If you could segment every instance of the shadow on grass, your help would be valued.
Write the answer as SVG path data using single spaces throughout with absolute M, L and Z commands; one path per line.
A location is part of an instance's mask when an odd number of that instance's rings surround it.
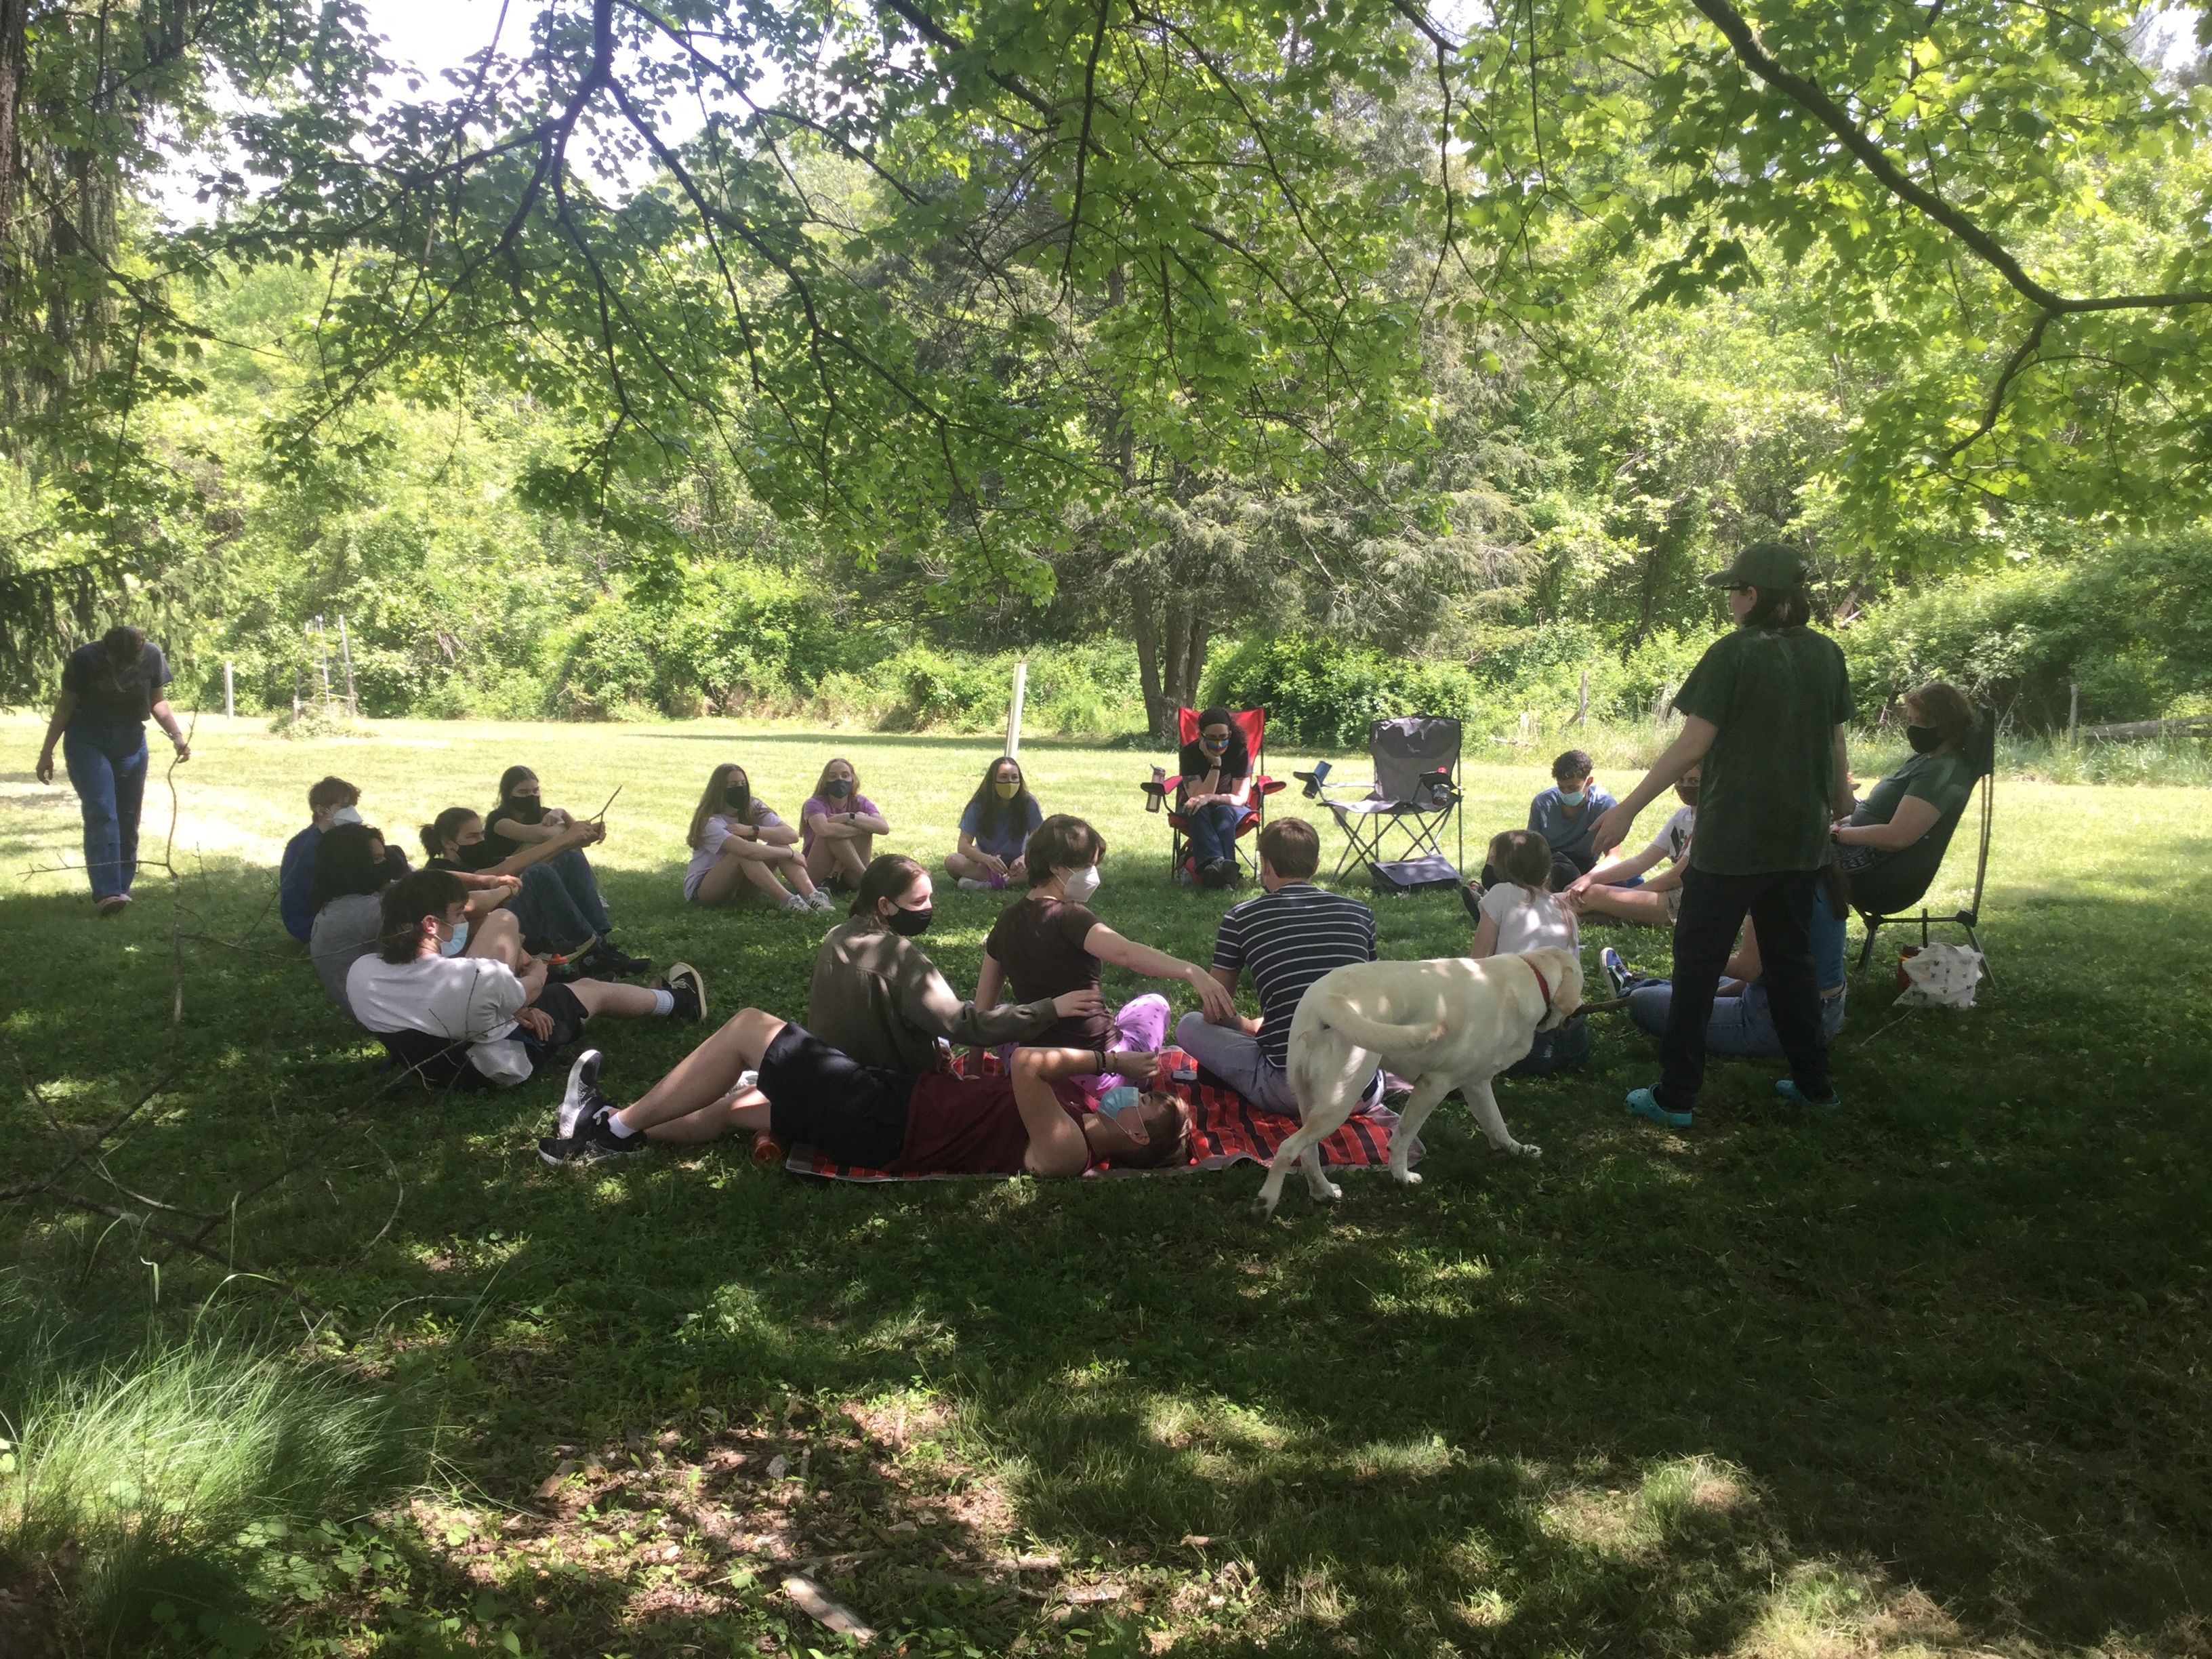
M 1273 1227 L 1245 1219 L 1257 1170 L 1138 1182 L 826 1188 L 755 1169 L 728 1148 L 617 1170 L 548 1171 L 534 1158 L 558 1079 L 498 1096 L 407 1097 L 331 1119 L 374 1067 L 264 908 L 266 873 L 216 871 L 185 884 L 208 943 L 191 945 L 175 1095 L 103 1167 L 119 1188 L 212 1212 L 299 1157 L 310 1158 L 224 1235 L 330 1308 L 365 1385 L 436 1384 L 447 1477 L 380 1530 L 404 1607 L 567 1653 L 792 1640 L 781 1574 L 803 1563 L 887 1630 L 953 1629 L 982 1651 L 1073 1650 L 1106 1626 L 1066 1591 L 1098 1582 L 1183 1651 L 1711 1651 L 1878 1624 L 1934 1644 L 2096 1644 L 2118 1631 L 2166 1644 L 2212 1594 L 2212 1528 L 2201 1477 L 2209 1390 L 2207 1126 L 2160 1079 L 2212 1067 L 2202 1018 L 2142 956 L 2070 957 L 2075 917 L 2010 908 L 1998 945 L 2027 966 L 1977 1018 L 1887 1024 L 1885 968 L 1857 979 L 1842 1065 L 1853 1112 L 1810 1125 L 1782 1116 L 1759 1066 L 1720 1067 L 1693 1135 L 1634 1127 L 1617 1105 L 1649 1052 L 1619 1027 L 1602 1032 L 1589 1072 L 1506 1096 L 1508 1117 L 1547 1148 L 1542 1164 L 1493 1160 L 1454 1108 L 1434 1120 L 1422 1188 L 1355 1179 L 1333 1212 L 1292 1197 Z M 165 1062 L 166 916 L 98 925 L 72 900 L 0 903 L 9 927 L 70 971 L 11 981 L 6 1026 L 70 1134 L 102 1121 Z M 719 1005 L 803 1008 L 811 932 L 763 914 L 682 907 L 674 868 L 607 876 L 624 929 L 703 966 Z M 77 1297 L 143 1297 L 163 1253 L 106 1220 L 20 1206 L 9 1257 Z M 618 1096 L 639 1093 L 696 1034 L 641 1021 L 594 1030 Z M 1122 881 L 1147 939 L 1195 954 L 1220 908 Z M 1383 909 L 1408 954 L 1458 948 L 1465 921 L 1451 896 Z M 0 1186 L 41 1171 L 62 1143 L 17 1090 Z M 403 1614 L 367 1592 L 331 1604 L 386 1629 Z M 194 1271 L 167 1261 L 164 1307 Z M 945 913 L 980 926 L 994 899 Z

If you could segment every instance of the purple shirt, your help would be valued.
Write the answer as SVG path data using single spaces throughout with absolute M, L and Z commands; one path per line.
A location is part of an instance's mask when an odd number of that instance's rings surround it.
M 833 817 L 848 811 L 866 816 L 880 816 L 877 807 L 869 798 L 856 793 L 836 801 L 820 795 L 810 797 L 800 808 L 802 851 L 810 854 L 817 837 L 811 821 L 816 814 Z

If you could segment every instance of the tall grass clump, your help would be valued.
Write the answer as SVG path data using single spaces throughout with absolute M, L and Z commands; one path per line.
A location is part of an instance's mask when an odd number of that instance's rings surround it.
M 96 1354 L 65 1349 L 23 1320 L 0 1320 L 0 1583 L 44 1584 L 57 1632 L 71 1629 L 94 1649 L 140 1652 L 174 1634 L 191 1645 L 236 1646 L 224 1633 L 252 1627 L 247 1592 L 252 1534 L 309 1523 L 389 1492 L 405 1473 L 405 1448 L 389 1404 L 342 1378 L 301 1369 L 233 1333 L 199 1330 L 181 1339 L 153 1336 Z

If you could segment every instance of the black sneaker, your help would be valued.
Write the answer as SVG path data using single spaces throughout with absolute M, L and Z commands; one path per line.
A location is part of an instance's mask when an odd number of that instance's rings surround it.
M 654 988 L 669 990 L 675 1001 L 674 1018 L 695 1023 L 703 1020 L 708 1011 L 707 994 L 702 975 L 689 963 L 680 962 L 672 965 L 666 975 L 655 982 Z
M 1479 924 L 1481 918 L 1480 902 L 1485 890 L 1479 881 L 1468 880 L 1462 883 L 1459 890 L 1461 900 L 1471 920 Z
M 580 964 L 589 976 L 599 978 L 618 978 L 635 976 L 650 971 L 653 966 L 652 958 L 630 956 L 611 941 L 603 940 Z
M 611 1126 L 615 1109 L 605 1103 L 596 1114 L 584 1121 L 576 1135 L 567 1138 L 557 1136 L 541 1138 L 538 1145 L 540 1158 L 550 1164 L 591 1164 L 641 1152 L 648 1148 L 647 1136 L 641 1131 L 623 1136 Z
M 563 1098 L 558 1111 L 556 1139 L 564 1141 L 574 1139 L 586 1121 L 607 1108 L 608 1103 L 599 1090 L 597 1081 L 605 1057 L 601 1051 L 592 1048 L 585 1050 L 572 1065 Z

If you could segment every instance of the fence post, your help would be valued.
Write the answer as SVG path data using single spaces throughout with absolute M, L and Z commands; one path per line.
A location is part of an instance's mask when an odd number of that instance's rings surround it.
M 2069 682 L 2069 709 L 2068 723 L 2068 742 L 2069 748 L 2078 746 L 2079 719 L 2079 690 L 2078 682 Z
M 345 617 L 341 613 L 339 619 L 341 637 L 342 656 L 345 678 L 347 708 L 349 719 L 358 719 L 358 714 L 354 672 L 350 659 L 349 634 Z
M 1026 658 L 1018 660 L 1014 667 L 1011 702 L 1009 711 L 1005 752 L 1010 757 L 1018 757 L 1025 698 L 1026 676 Z
M 234 672 L 233 664 L 228 659 L 224 661 L 225 714 L 227 719 L 234 717 Z
M 1577 725 L 1586 730 L 1589 702 L 1589 673 L 1586 668 L 1581 672 L 1577 712 L 1575 718 Z

